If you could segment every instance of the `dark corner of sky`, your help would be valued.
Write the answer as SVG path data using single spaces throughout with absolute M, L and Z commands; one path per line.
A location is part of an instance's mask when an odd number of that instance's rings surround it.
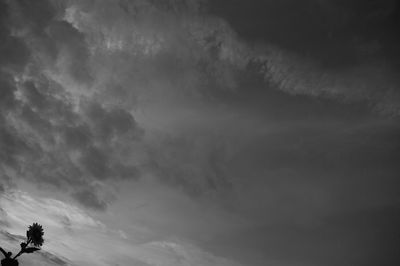
M 364 58 L 371 55 L 379 49 L 385 59 L 397 67 L 400 61 L 400 52 L 398 48 L 400 38 L 398 31 L 400 24 L 400 5 L 398 0 L 353 0 L 349 1 L 333 0 L 308 0 L 304 1 L 284 0 L 277 1 L 269 0 L 221 0 L 208 2 L 209 11 L 217 16 L 225 18 L 243 39 L 252 43 L 269 43 L 288 50 L 310 57 L 319 61 L 325 66 L 332 68 L 348 67 L 358 63 L 364 54 Z
M 271 245 L 265 248 L 276 256 L 297 258 L 297 263 L 310 256 L 316 265 L 322 265 L 324 260 L 329 258 L 331 265 L 338 265 L 350 258 L 354 260 L 355 265 L 389 265 L 400 260 L 395 250 L 400 234 L 396 225 L 400 219 L 399 201 L 393 198 L 383 205 L 378 203 L 392 193 L 397 193 L 399 185 L 398 177 L 399 169 L 392 160 L 399 155 L 399 135 L 398 120 L 394 114 L 387 128 L 381 125 L 357 130 L 342 128 L 343 132 L 347 131 L 353 136 L 332 134 L 329 140 L 314 132 L 302 132 L 298 127 L 296 132 L 289 133 L 283 142 L 262 144 L 260 141 L 257 145 L 260 152 L 257 156 L 246 158 L 253 161 L 250 165 L 255 165 L 257 160 L 276 168 L 283 167 L 291 168 L 289 161 L 296 165 L 296 182 L 308 182 L 315 185 L 326 182 L 332 185 L 328 190 L 337 196 L 342 195 L 338 207 L 341 214 L 331 216 L 325 226 L 298 230 L 286 225 L 273 229 L 261 228 L 243 237 L 248 245 L 255 247 Z M 240 39 L 251 45 L 271 45 L 317 64 L 323 73 L 334 73 L 340 85 L 355 84 L 354 92 L 368 87 L 365 83 L 373 84 L 371 98 L 379 97 L 387 83 L 393 82 L 390 89 L 396 96 L 399 90 L 399 80 L 396 73 L 400 72 L 400 0 L 307 0 L 303 1 L 289 0 L 221 0 L 208 2 L 207 9 L 214 16 L 224 18 L 235 31 Z M 309 137 L 325 149 L 329 166 L 320 163 L 325 159 L 315 157 L 311 158 L 307 152 L 310 146 L 303 146 L 302 156 L 298 155 L 299 150 L 292 150 L 292 154 L 275 153 L 269 157 L 268 153 L 260 150 L 274 149 L 274 145 L 280 145 L 279 151 L 291 137 L 305 139 Z M 300 113 L 311 104 L 305 99 L 307 107 L 296 105 L 305 100 L 298 96 L 291 102 L 274 97 L 274 101 L 279 101 L 285 105 L 276 108 L 293 108 Z M 338 113 L 338 109 L 352 108 L 360 103 L 354 103 L 349 106 L 331 107 L 337 105 L 324 100 L 321 113 L 328 111 Z M 358 210 L 344 211 L 346 203 L 352 205 L 358 200 L 365 201 Z M 341 114 L 342 118 L 354 114 L 354 109 Z M 384 121 L 388 116 L 379 114 L 377 119 Z M 341 145 L 346 146 L 339 154 L 334 155 Z M 263 240 L 263 229 L 267 238 L 274 239 L 270 241 Z M 390 172 L 390 182 L 384 177 Z M 389 183 L 393 185 L 393 190 L 386 187 Z M 381 145 L 387 141 L 387 150 Z M 329 182 L 323 176 L 333 178 Z M 369 257 L 371 253 L 370 261 L 362 261 Z M 262 99 L 271 105 L 268 99 Z M 381 150 L 376 150 L 374 144 Z M 276 241 L 272 248 L 272 241 Z M 367 69 L 373 69 L 370 73 Z

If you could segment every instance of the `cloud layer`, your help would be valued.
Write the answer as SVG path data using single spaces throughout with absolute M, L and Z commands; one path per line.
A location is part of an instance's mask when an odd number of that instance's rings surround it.
M 399 112 L 398 82 L 392 69 L 376 62 L 362 64 L 343 70 L 324 69 L 317 61 L 272 45 L 262 45 L 255 48 L 240 38 L 226 21 L 206 13 L 206 4 L 200 1 L 173 1 L 163 4 L 150 1 L 67 1 L 40 1 L 33 3 L 25 1 L 3 2 L 1 29 L 3 58 L 1 71 L 2 93 L 2 133 L 1 151 L 3 179 L 18 176 L 41 184 L 68 188 L 78 201 L 95 209 L 104 210 L 113 196 L 103 189 L 105 183 L 118 179 L 137 179 L 143 169 L 148 170 L 150 165 L 166 173 L 173 169 L 173 182 L 186 183 L 189 190 L 198 190 L 198 185 L 192 184 L 184 167 L 174 165 L 174 158 L 164 162 L 161 153 L 183 148 L 184 144 L 169 144 L 175 136 L 162 137 L 168 139 L 156 150 L 143 139 L 146 125 L 137 124 L 135 112 L 151 105 L 209 105 L 209 99 L 220 99 L 220 93 L 243 93 L 243 78 L 249 73 L 264 79 L 263 86 L 267 89 L 272 87 L 292 95 L 303 95 L 355 103 L 366 103 L 380 113 L 397 116 Z M 198 169 L 211 169 L 192 178 L 201 182 L 204 189 L 215 188 L 220 181 L 211 175 L 222 175 L 217 163 L 206 162 Z M 214 149 L 202 151 L 194 149 L 208 158 L 215 153 Z M 187 151 L 180 150 L 173 153 L 184 155 Z
M 398 218 L 397 160 L 399 153 L 398 126 L 400 99 L 398 88 L 397 63 L 386 54 L 398 41 L 387 32 L 380 37 L 379 30 L 398 12 L 391 0 L 376 9 L 367 4 L 367 11 L 358 11 L 356 2 L 347 6 L 336 1 L 309 1 L 305 4 L 292 4 L 297 8 L 287 9 L 288 1 L 256 1 L 243 4 L 219 1 L 226 10 L 251 11 L 244 20 L 211 12 L 214 1 L 179 0 L 167 1 L 140 0 L 98 1 L 37 1 L 0 1 L 0 195 L 10 205 L 26 202 L 28 215 L 33 215 L 29 202 L 39 207 L 58 229 L 72 234 L 79 228 L 78 218 L 95 223 L 81 225 L 88 234 L 81 247 L 94 253 L 113 244 L 126 260 L 142 265 L 157 265 L 163 260 L 175 265 L 190 265 L 187 255 L 199 264 L 235 265 L 228 257 L 253 265 L 265 265 L 266 260 L 288 265 L 295 261 L 319 265 L 372 262 L 396 257 L 390 248 L 373 252 L 375 237 L 395 246 L 397 242 L 384 233 L 375 235 L 369 232 L 396 230 L 392 220 L 384 226 L 374 219 L 382 212 L 387 217 Z M 9 192 L 25 186 L 32 190 L 31 183 L 58 200 L 33 200 L 22 193 L 12 198 Z M 86 215 L 90 209 L 110 224 L 122 225 L 114 231 L 111 243 L 104 244 L 109 232 Z M 12 226 L 10 218 L 25 223 L 29 217 L 16 217 L 1 201 L 1 226 Z M 357 28 L 365 23 L 377 26 L 369 34 Z M 343 217 L 365 222 L 364 227 L 345 221 Z M 71 198 L 80 205 L 76 208 L 66 203 Z M 134 235 L 136 247 L 125 245 Z M 114 254 L 104 254 L 103 259 L 112 262 Z M 90 241 L 102 243 L 92 251 Z M 361 255 L 347 254 L 344 249 L 357 251 Z M 248 22 L 252 31 L 240 30 Z M 261 16 L 261 25 L 254 25 L 257 16 Z M 137 250 L 136 256 L 128 256 L 132 250 Z M 90 254 L 78 257 L 84 262 Z M 330 241 L 321 241 L 321 233 Z M 59 213 L 64 208 L 70 215 Z M 351 19 L 353 15 L 363 23 Z

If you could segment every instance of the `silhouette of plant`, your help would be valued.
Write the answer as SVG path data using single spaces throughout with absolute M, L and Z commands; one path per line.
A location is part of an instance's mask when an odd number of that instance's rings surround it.
M 26 234 L 28 239 L 27 246 L 31 241 L 33 245 L 37 247 L 42 245 L 44 241 L 43 236 L 44 234 L 43 229 L 41 225 L 37 223 L 33 223 L 33 225 L 30 225 Z
M 33 224 L 29 226 L 27 231 L 26 233 L 27 241 L 20 244 L 21 249 L 17 255 L 15 255 L 12 259 L 12 253 L 10 252 L 5 252 L 0 246 L 0 250 L 3 254 L 5 258 L 1 261 L 1 265 L 4 266 L 18 266 L 19 264 L 16 258 L 23 254 L 24 253 L 32 253 L 41 249 L 39 247 L 43 245 L 44 241 L 43 237 L 44 233 L 43 228 L 40 224 L 36 223 L 33 223 Z

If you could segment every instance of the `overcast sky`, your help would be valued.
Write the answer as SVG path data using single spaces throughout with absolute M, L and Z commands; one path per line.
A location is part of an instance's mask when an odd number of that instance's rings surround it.
M 1 0 L 0 5 L 0 246 L 16 253 L 29 223 L 38 222 L 44 226 L 45 242 L 42 253 L 21 256 L 21 264 L 41 265 L 228 266 L 275 266 L 398 265 L 400 240 L 400 93 L 398 73 L 400 69 L 400 6 L 397 0 L 305 0 L 67 0 Z

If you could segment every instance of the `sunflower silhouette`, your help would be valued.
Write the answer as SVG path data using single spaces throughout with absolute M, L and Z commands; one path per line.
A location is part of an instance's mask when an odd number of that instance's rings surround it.
M 44 241 L 43 237 L 44 233 L 43 229 L 41 225 L 37 223 L 33 223 L 33 225 L 30 225 L 26 234 L 27 236 L 28 242 L 27 240 L 27 245 L 31 242 L 33 245 L 37 247 L 42 246 L 42 245 Z
M 1 261 L 1 266 L 18 266 L 19 264 L 16 258 L 23 254 L 24 253 L 32 253 L 41 249 L 39 247 L 43 245 L 44 241 L 43 237 L 44 233 L 43 228 L 40 224 L 36 223 L 33 223 L 33 224 L 29 226 L 27 231 L 26 233 L 27 241 L 20 244 L 21 249 L 18 254 L 13 257 L 11 252 L 7 252 L 3 249 L 0 246 L 0 250 L 3 254 L 5 258 Z

